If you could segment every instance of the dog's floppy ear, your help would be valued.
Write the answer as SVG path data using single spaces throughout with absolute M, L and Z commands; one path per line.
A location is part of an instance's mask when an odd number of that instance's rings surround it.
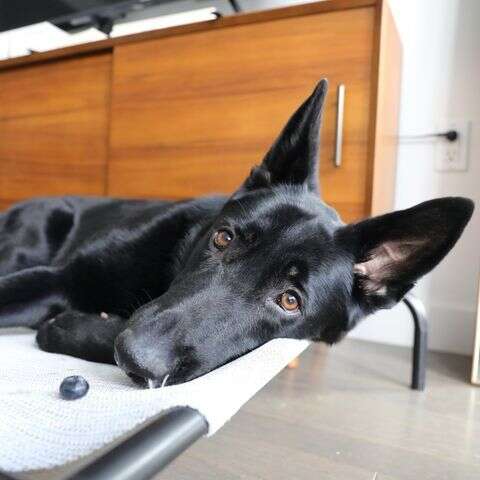
M 343 247 L 354 257 L 354 282 L 353 295 L 365 313 L 370 313 L 380 308 L 389 308 L 399 301 L 413 286 L 416 281 L 435 267 L 454 246 L 472 215 L 474 205 L 471 200 L 459 197 L 446 197 L 425 202 L 408 209 L 368 219 L 355 224 L 345 226 L 337 232 L 337 238 Z
M 287 184 L 305 184 L 313 191 L 318 192 L 318 171 L 319 133 L 323 106 L 328 87 L 327 79 L 322 79 L 308 99 L 303 103 L 286 124 L 279 136 L 266 155 L 261 165 L 254 168 L 242 188 L 249 190 L 282 183 Z

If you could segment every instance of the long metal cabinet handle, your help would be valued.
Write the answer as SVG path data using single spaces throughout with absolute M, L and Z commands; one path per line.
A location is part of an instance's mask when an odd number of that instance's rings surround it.
M 340 84 L 337 89 L 337 107 L 336 130 L 335 145 L 334 160 L 334 164 L 337 168 L 341 166 L 342 162 L 342 154 L 343 132 L 344 113 L 345 95 L 345 84 Z

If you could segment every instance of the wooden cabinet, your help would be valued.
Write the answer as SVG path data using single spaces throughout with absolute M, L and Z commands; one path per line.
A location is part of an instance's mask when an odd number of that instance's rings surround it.
M 241 183 L 253 165 L 259 162 L 290 115 L 309 94 L 320 78 L 328 77 L 330 85 L 323 125 L 320 175 L 324 198 L 340 211 L 345 220 L 352 220 L 390 209 L 392 200 L 395 163 L 400 47 L 394 25 L 385 2 L 373 0 L 334 0 L 225 18 L 209 22 L 131 36 L 0 63 L 0 84 L 7 76 L 11 91 L 0 93 L 0 192 L 0 198 L 11 200 L 26 196 L 28 192 L 11 184 L 24 183 L 32 194 L 97 193 L 126 197 L 160 197 L 177 199 L 215 192 L 230 193 Z M 335 167 L 333 160 L 336 131 L 337 104 L 336 91 L 339 84 L 346 86 L 341 167 Z M 22 97 L 14 87 L 16 75 L 20 78 L 29 97 Z M 81 81 L 75 73 L 74 62 L 84 75 Z M 42 91 L 42 78 L 48 78 L 47 91 Z M 56 113 L 44 113 L 46 106 Z M 28 142 L 34 136 L 39 142 Z
M 259 163 L 289 117 L 308 95 L 321 77 L 328 77 L 331 88 L 326 109 L 322 143 L 321 179 L 325 198 L 350 218 L 365 215 L 366 203 L 369 113 L 375 9 L 371 7 L 296 17 L 237 26 L 148 41 L 138 45 L 124 45 L 115 50 L 112 101 L 112 119 L 109 193 L 120 196 L 137 196 L 141 185 L 143 195 L 176 198 L 199 195 L 209 191 L 228 193 L 233 191 L 247 175 L 252 165 Z M 347 97 L 344 128 L 343 161 L 340 168 L 335 168 L 333 162 L 336 110 L 336 87 L 340 82 L 346 85 Z
M 74 194 L 101 195 L 105 194 L 109 93 L 110 88 L 111 54 L 98 54 L 89 56 L 26 66 L 0 72 L 0 207 L 27 198 L 35 196 Z

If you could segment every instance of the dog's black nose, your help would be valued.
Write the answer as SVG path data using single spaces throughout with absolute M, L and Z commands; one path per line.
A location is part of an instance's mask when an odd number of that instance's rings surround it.
M 126 329 L 115 339 L 114 357 L 117 364 L 121 369 L 137 383 L 152 388 L 164 385 L 168 372 L 165 363 L 159 357 L 159 355 L 153 355 L 151 349 L 145 348 L 146 346 L 141 338 L 137 338 L 131 329 Z

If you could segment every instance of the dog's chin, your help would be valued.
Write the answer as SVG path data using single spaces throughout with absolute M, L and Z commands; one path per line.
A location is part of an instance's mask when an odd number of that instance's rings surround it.
M 326 329 L 322 334 L 318 341 L 325 343 L 329 345 L 333 345 L 339 342 L 347 335 L 348 331 L 342 328 L 335 327 L 331 327 Z

